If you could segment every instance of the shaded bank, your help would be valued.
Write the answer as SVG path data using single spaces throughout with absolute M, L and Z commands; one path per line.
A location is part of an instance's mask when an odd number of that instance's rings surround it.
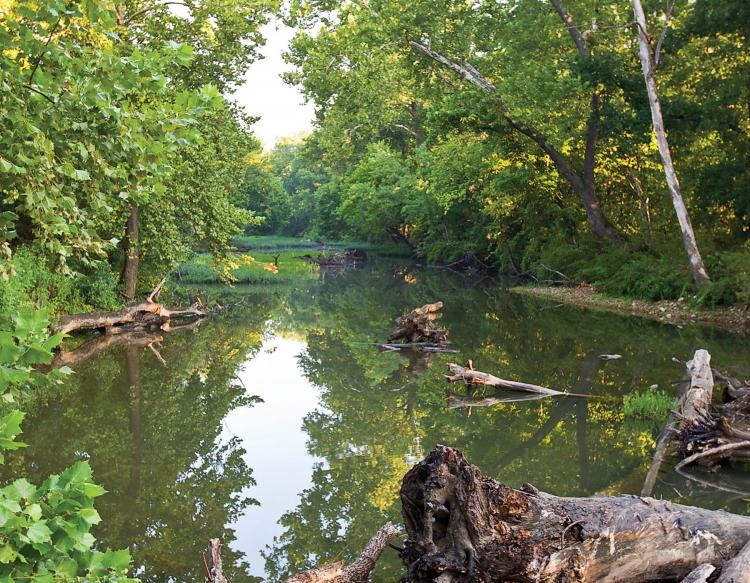
M 594 292 L 589 286 L 567 287 L 541 287 L 526 286 L 510 288 L 513 293 L 542 298 L 582 307 L 638 316 L 673 325 L 688 324 L 699 324 L 719 328 L 743 335 L 750 333 L 750 311 L 747 306 L 736 306 L 710 309 L 697 307 L 684 301 L 665 300 L 656 302 L 643 300 L 632 300 L 610 297 Z

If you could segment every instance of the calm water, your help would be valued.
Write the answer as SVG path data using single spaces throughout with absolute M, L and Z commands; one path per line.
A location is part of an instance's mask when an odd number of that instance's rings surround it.
M 650 463 L 653 443 L 661 424 L 627 422 L 621 414 L 622 395 L 654 385 L 674 393 L 684 373 L 670 358 L 687 359 L 698 346 L 709 349 L 717 366 L 741 377 L 750 377 L 750 347 L 745 339 L 703 327 L 676 328 L 637 319 L 589 312 L 506 293 L 498 283 L 471 283 L 446 273 L 377 263 L 357 271 L 266 292 L 238 289 L 222 302 L 235 305 L 193 331 L 179 331 L 166 335 L 159 349 L 165 366 L 147 346 L 108 348 L 75 367 L 76 373 L 59 392 L 29 404 L 23 440 L 31 446 L 7 457 L 5 477 L 24 473 L 39 481 L 77 459 L 90 458 L 97 480 L 110 491 L 97 504 L 104 520 L 96 533 L 103 547 L 130 548 L 142 581 L 203 581 L 201 551 L 209 537 L 220 537 L 229 547 L 230 581 L 278 580 L 315 563 L 344 558 L 357 551 L 387 519 L 399 520 L 398 492 L 401 476 L 437 442 L 457 446 L 486 472 L 516 486 L 528 482 L 557 495 L 639 493 Z M 371 343 L 385 338 L 405 309 L 440 299 L 446 303 L 443 320 L 460 355 L 406 355 L 379 352 Z M 554 399 L 481 405 L 486 392 L 468 396 L 464 387 L 445 384 L 446 362 L 473 359 L 476 368 L 504 377 L 606 397 L 601 399 Z M 698 477 L 720 483 L 722 492 L 675 475 L 667 462 L 655 490 L 655 496 L 747 514 L 749 482 L 737 471 Z M 398 581 L 399 564 L 393 552 L 378 567 L 376 581 Z M 622 354 L 620 360 L 601 360 L 598 354 Z

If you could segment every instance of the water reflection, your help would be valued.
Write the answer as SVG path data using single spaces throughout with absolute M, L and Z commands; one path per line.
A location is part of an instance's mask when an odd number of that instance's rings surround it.
M 458 446 L 481 468 L 516 487 L 525 482 L 559 495 L 639 493 L 651 460 L 651 452 L 661 424 L 625 422 L 620 411 L 622 395 L 654 385 L 672 392 L 683 373 L 670 357 L 687 358 L 697 346 L 708 348 L 717 364 L 740 377 L 750 377 L 750 347 L 733 336 L 706 329 L 668 327 L 650 322 L 564 307 L 552 309 L 542 301 L 510 295 L 497 286 L 472 284 L 436 271 L 394 269 L 392 265 L 376 262 L 363 269 L 290 289 L 261 292 L 236 288 L 232 293 L 244 302 L 192 332 L 166 335 L 161 351 L 166 367 L 146 348 L 114 348 L 82 364 L 62 393 L 35 402 L 25 424 L 28 448 L 10 457 L 5 475 L 27 472 L 37 479 L 80 457 L 91 457 L 97 479 L 111 492 L 99 504 L 104 521 L 97 536 L 111 547 L 130 546 L 144 581 L 201 580 L 200 551 L 208 537 L 219 536 L 233 548 L 231 581 L 252 581 L 251 572 L 275 581 L 319 562 L 351 557 L 387 519 L 399 520 L 398 487 L 405 471 L 437 442 Z M 395 318 L 407 309 L 439 299 L 446 303 L 443 323 L 460 354 L 383 354 L 372 344 L 388 336 Z M 476 368 L 503 377 L 606 398 L 494 402 L 498 395 L 445 383 L 446 362 L 470 359 Z M 704 481 L 721 479 L 721 491 L 672 473 L 667 462 L 654 490 L 656 496 L 747 513 L 743 472 L 698 477 Z M 375 581 L 397 581 L 400 568 L 393 552 L 378 566 Z M 604 354 L 622 354 L 620 360 L 600 360 Z

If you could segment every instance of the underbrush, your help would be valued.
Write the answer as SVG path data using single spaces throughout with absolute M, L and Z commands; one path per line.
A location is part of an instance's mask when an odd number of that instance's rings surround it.
M 705 254 L 705 260 L 712 282 L 696 291 L 684 253 L 680 248 L 633 249 L 626 245 L 613 246 L 591 241 L 585 241 L 576 246 L 566 243 L 550 244 L 524 258 L 524 267 L 539 281 L 560 280 L 561 276 L 555 272 L 563 273 L 570 283 L 578 284 L 584 282 L 591 284 L 598 290 L 610 296 L 657 301 L 684 298 L 700 306 L 713 307 L 750 303 L 750 250 L 744 248 L 728 251 L 721 251 Z
M 103 262 L 94 267 L 80 267 L 80 273 L 74 276 L 65 275 L 49 266 L 40 253 L 29 247 L 21 247 L 14 254 L 14 266 L 16 275 L 0 287 L 0 318 L 7 318 L 16 313 L 24 306 L 30 304 L 37 304 L 52 316 L 97 310 L 117 309 L 122 303 L 117 291 L 118 277 L 112 272 L 107 264 Z
M 649 420 L 658 420 L 666 418 L 669 413 L 675 405 L 675 399 L 664 391 L 653 389 L 649 389 L 642 392 L 636 392 L 625 396 L 623 400 L 623 412 L 626 418 L 631 418 Z

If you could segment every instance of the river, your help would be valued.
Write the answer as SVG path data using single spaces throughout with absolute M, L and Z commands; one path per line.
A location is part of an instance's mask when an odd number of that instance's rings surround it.
M 695 325 L 680 328 L 624 316 L 587 311 L 508 293 L 499 281 L 466 279 L 446 272 L 375 260 L 362 269 L 307 279 L 290 286 L 202 290 L 229 307 L 194 330 L 166 333 L 160 345 L 106 349 L 80 364 L 60 388 L 30 401 L 22 440 L 30 446 L 9 456 L 2 473 L 40 480 L 78 459 L 90 459 L 96 480 L 109 491 L 96 504 L 104 521 L 94 530 L 101 548 L 130 548 L 137 576 L 148 582 L 203 581 L 202 550 L 211 536 L 223 539 L 231 583 L 278 579 L 314 564 L 351 557 L 387 519 L 399 521 L 398 491 L 402 475 L 436 443 L 456 446 L 487 473 L 517 487 L 526 482 L 557 495 L 640 493 L 662 422 L 634 421 L 622 415 L 622 396 L 653 386 L 674 394 L 685 372 L 671 358 L 688 359 L 697 347 L 709 349 L 715 365 L 739 377 L 750 378 L 750 345 L 741 337 Z M 437 300 L 445 301 L 443 323 L 458 354 L 385 354 L 373 346 L 394 328 L 394 319 L 412 307 Z M 480 398 L 492 394 L 467 395 L 465 387 L 445 383 L 446 363 L 472 358 L 475 368 L 503 377 L 597 396 L 590 399 L 562 398 L 481 405 Z M 696 474 L 698 480 L 720 481 L 723 491 L 673 473 L 671 461 L 666 462 L 653 495 L 681 502 L 747 514 L 749 481 L 730 468 L 720 475 Z M 376 582 L 398 581 L 400 566 L 395 553 L 389 550 L 373 576 Z M 602 360 L 603 354 L 620 354 L 620 359 Z

